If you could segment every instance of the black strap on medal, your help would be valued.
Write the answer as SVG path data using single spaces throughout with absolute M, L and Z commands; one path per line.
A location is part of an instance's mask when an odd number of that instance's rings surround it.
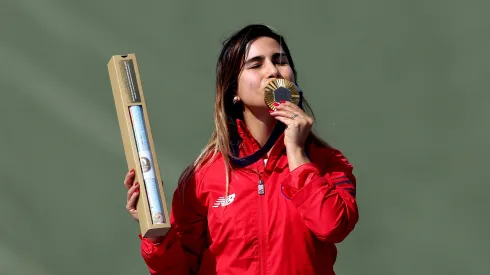
M 232 149 L 233 156 L 230 156 L 230 161 L 234 166 L 242 168 L 250 165 L 256 162 L 262 158 L 273 146 L 285 130 L 286 125 L 280 121 L 277 121 L 269 137 L 264 146 L 251 155 L 246 156 L 242 158 L 238 158 L 239 152 L 239 146 L 240 140 L 237 132 L 233 132 L 231 137 Z M 274 89 L 271 93 L 273 97 L 274 102 L 287 101 L 292 101 L 292 97 L 291 90 L 283 86 L 281 86 Z M 302 110 L 302 105 L 303 97 L 302 92 L 298 87 L 294 86 L 297 90 L 295 91 L 296 95 L 295 97 L 299 99 L 298 105 Z

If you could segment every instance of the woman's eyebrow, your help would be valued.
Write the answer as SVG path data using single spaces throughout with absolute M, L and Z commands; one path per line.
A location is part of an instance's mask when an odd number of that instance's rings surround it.
M 250 58 L 244 62 L 246 63 L 244 64 L 247 64 L 260 61 L 264 60 L 266 58 L 262 55 L 258 55 L 260 56 L 257 56 Z
M 281 52 L 273 54 L 273 58 L 283 57 L 287 57 L 287 56 L 284 52 Z
M 262 55 L 260 55 L 258 56 L 252 57 L 245 61 L 245 65 L 248 64 L 255 62 L 263 61 L 266 58 Z M 272 55 L 272 59 L 285 58 L 283 57 L 287 58 L 287 55 L 283 52 L 277 52 L 279 53 L 275 53 Z

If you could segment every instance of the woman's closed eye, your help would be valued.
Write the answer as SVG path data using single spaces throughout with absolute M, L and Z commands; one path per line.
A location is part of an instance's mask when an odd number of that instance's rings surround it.
M 282 65 L 289 65 L 289 62 L 287 57 L 286 56 L 283 56 L 279 57 L 275 60 L 274 61 L 275 64 Z
M 273 65 L 278 65 L 280 66 L 289 65 L 289 63 L 287 59 L 281 59 L 273 62 Z M 259 68 L 262 66 L 262 63 L 258 62 L 254 63 L 252 63 L 248 65 L 249 70 L 250 69 L 254 69 Z

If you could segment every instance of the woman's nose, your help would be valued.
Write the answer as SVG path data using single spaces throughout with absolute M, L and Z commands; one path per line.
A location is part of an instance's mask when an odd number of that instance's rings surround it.
M 266 77 L 269 78 L 280 78 L 281 76 L 279 69 L 271 62 L 266 62 Z

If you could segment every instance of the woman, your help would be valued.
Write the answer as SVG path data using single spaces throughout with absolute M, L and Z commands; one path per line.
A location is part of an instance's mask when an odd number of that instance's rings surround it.
M 217 86 L 214 117 L 216 127 L 210 141 L 196 161 L 183 174 L 173 198 L 171 216 L 172 227 L 165 237 L 152 239 L 141 237 L 141 252 L 151 274 L 335 274 L 333 268 L 337 253 L 335 243 L 341 242 L 353 229 L 358 220 L 358 212 L 355 196 L 356 179 L 352 173 L 353 167 L 341 153 L 316 137 L 311 131 L 313 119 L 298 106 L 290 102 L 279 103 L 274 112 L 270 112 L 264 101 L 264 88 L 271 79 L 286 79 L 296 84 L 296 71 L 288 48 L 283 38 L 264 25 L 249 25 L 226 40 L 217 64 Z M 283 123 L 286 127 L 283 133 L 261 160 L 244 167 L 236 167 L 229 159 L 233 155 L 232 144 L 238 144 L 238 157 L 242 158 L 255 152 L 265 144 L 277 122 Z M 128 189 L 127 209 L 137 221 L 136 203 L 138 196 L 138 184 L 134 182 L 134 172 L 130 171 L 126 176 L 125 184 Z

